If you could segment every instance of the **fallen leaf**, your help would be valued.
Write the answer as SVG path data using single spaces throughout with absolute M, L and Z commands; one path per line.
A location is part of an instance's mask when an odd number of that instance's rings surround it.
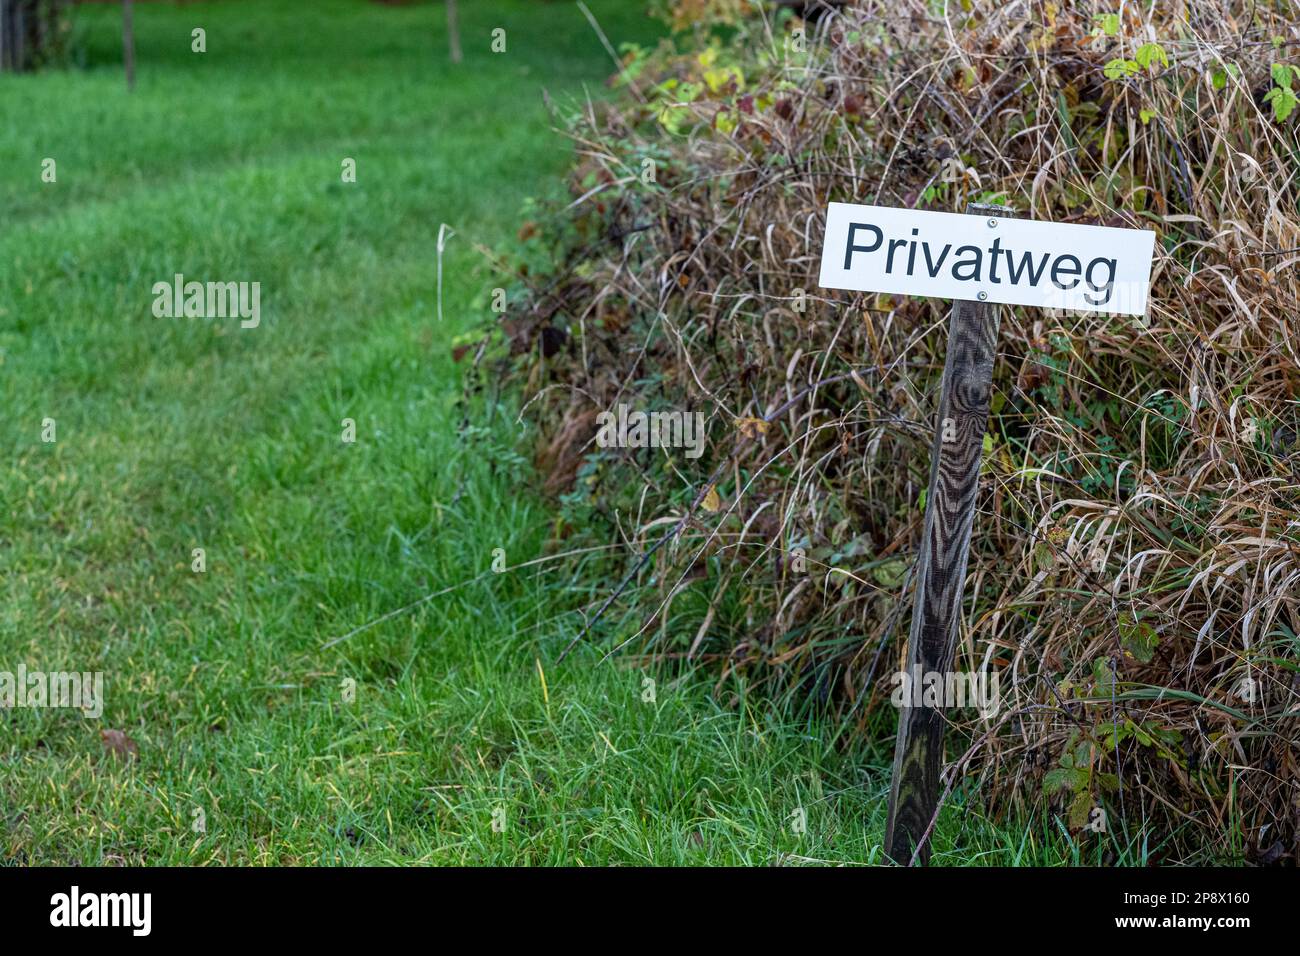
M 758 438 L 766 434 L 769 427 L 769 423 L 760 418 L 736 418 L 735 424 L 740 433 L 743 438 Z
M 137 743 L 123 731 L 112 729 L 101 730 L 101 741 L 106 751 L 123 759 L 130 757 L 138 757 L 139 752 Z
M 1284 860 L 1287 854 L 1283 843 L 1279 840 L 1267 848 L 1260 847 L 1256 848 L 1252 847 L 1248 851 L 1248 856 L 1257 866 L 1275 866 Z

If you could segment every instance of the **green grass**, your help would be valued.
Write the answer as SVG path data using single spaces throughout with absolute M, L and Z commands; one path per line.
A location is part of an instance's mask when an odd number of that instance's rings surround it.
M 491 573 L 494 548 L 515 567 L 542 554 L 551 515 L 537 497 L 508 413 L 465 436 L 458 434 L 459 369 L 449 357 L 454 334 L 472 326 L 493 275 L 472 244 L 494 245 L 513 233 L 522 199 L 556 181 L 568 159 L 542 105 L 540 88 L 570 99 L 602 84 L 610 62 L 575 5 L 529 1 L 461 4 L 466 62 L 446 64 L 441 8 L 318 0 L 309 19 L 291 2 L 137 5 L 138 90 L 124 91 L 116 6 L 78 9 L 79 68 L 0 80 L 0 439 L 6 452 L 0 532 L 0 669 L 104 671 L 107 703 L 98 722 L 65 710 L 0 710 L 0 860 L 24 864 L 745 863 L 879 860 L 888 754 L 835 746 L 834 734 L 711 674 L 653 674 L 585 650 L 558 667 L 551 663 L 573 634 L 572 595 L 590 591 L 595 565 L 572 560 Z M 996 828 L 955 807 L 940 827 L 938 862 L 1008 863 L 1070 860 L 1057 833 Z M 179 272 L 188 278 L 260 281 L 262 326 L 242 331 L 235 320 L 154 319 L 150 286 Z M 638 3 L 590 2 L 613 41 L 654 37 Z M 441 222 L 455 228 L 444 266 L 444 322 L 436 320 L 436 239 Z M 139 759 L 117 760 L 100 745 L 102 728 L 125 730 L 139 745 Z M 488 52 L 492 27 L 508 29 L 508 53 Z M 190 53 L 192 27 L 206 28 L 208 53 Z M 357 160 L 358 183 L 339 182 L 344 157 Z M 57 184 L 40 182 L 43 158 L 57 160 Z M 341 443 L 341 419 L 356 420 L 357 443 Z M 332 645 L 330 641 L 415 602 L 414 606 Z M 56 420 L 57 442 L 41 441 L 43 419 Z M 192 549 L 202 547 L 208 570 L 191 571 Z M 807 832 L 790 825 L 803 806 Z

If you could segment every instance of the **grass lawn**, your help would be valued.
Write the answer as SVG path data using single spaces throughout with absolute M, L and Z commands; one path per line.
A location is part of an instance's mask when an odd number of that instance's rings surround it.
M 714 693 L 713 674 L 674 677 L 598 661 L 595 648 L 552 664 L 573 633 L 572 594 L 591 591 L 593 566 L 575 560 L 491 573 L 494 548 L 514 567 L 540 556 L 551 519 L 508 425 L 458 432 L 461 386 L 450 343 L 481 314 L 493 274 L 473 244 L 493 245 L 514 232 L 524 197 L 552 188 L 568 159 L 540 100 L 599 92 L 611 62 L 575 4 L 529 0 L 460 4 L 466 62 L 449 66 L 440 5 L 392 7 L 351 0 L 251 2 L 137 4 L 138 90 L 124 91 L 117 5 L 80 7 L 75 17 L 82 67 L 0 80 L 0 436 L 6 459 L 0 474 L 0 670 L 104 671 L 106 704 L 98 721 L 61 709 L 0 709 L 0 862 L 34 864 L 748 863 L 879 860 L 888 753 L 837 748 L 832 730 L 807 724 L 734 684 Z M 1070 860 L 1069 844 L 1053 829 L 994 828 L 955 807 L 941 826 L 936 862 L 1002 863 Z M 155 319 L 151 287 L 179 272 L 188 279 L 261 282 L 261 326 L 243 330 L 236 319 Z M 637 1 L 587 0 L 613 41 L 654 37 Z M 123 730 L 139 746 L 137 759 L 118 759 L 100 743 L 103 729 Z M 437 235 L 442 222 L 456 229 L 443 261 L 443 321 L 437 319 Z M 507 53 L 491 54 L 489 33 L 506 28 Z M 207 53 L 189 51 L 193 27 L 207 30 Z M 57 183 L 41 182 L 42 159 L 56 160 Z M 343 159 L 356 160 L 357 182 L 340 182 Z M 356 443 L 342 442 L 343 418 L 355 420 Z M 193 549 L 204 548 L 206 571 L 192 571 Z M 44 420 L 54 419 L 55 442 L 41 440 Z M 414 603 L 345 640 L 333 640 Z

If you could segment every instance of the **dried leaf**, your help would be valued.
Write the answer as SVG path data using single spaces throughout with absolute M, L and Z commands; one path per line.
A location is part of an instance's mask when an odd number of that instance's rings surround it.
M 1092 795 L 1085 789 L 1077 792 L 1069 808 L 1069 818 L 1068 825 L 1071 830 L 1080 830 L 1089 822 L 1094 805 Z
M 111 754 L 122 759 L 139 756 L 139 750 L 137 743 L 123 731 L 112 729 L 101 730 L 101 741 L 106 751 Z
M 701 507 L 705 510 L 711 513 L 716 513 L 721 507 L 722 502 L 719 494 L 715 486 L 710 486 L 701 503 Z

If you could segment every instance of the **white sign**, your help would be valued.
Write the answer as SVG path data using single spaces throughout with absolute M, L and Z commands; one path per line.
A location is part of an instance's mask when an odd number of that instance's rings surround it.
M 1145 315 L 1155 234 L 1151 231 L 859 205 L 831 202 L 828 207 L 819 283 L 821 287 L 1025 305 L 1064 310 L 1134 315 Z

